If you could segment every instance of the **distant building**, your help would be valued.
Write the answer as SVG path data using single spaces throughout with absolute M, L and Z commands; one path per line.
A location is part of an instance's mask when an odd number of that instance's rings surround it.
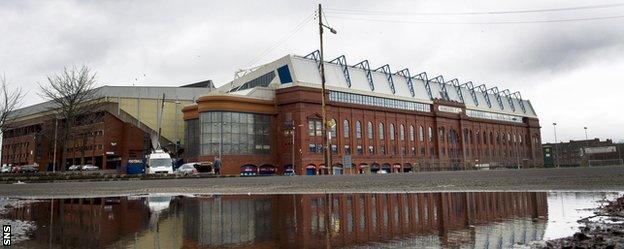
M 46 102 L 19 109 L 12 114 L 16 118 L 7 124 L 10 128 L 3 134 L 1 164 L 21 165 L 38 163 L 41 171 L 50 170 L 56 154 L 56 165 L 61 165 L 61 155 L 65 154 L 68 159 L 65 168 L 73 164 L 92 164 L 104 169 L 121 169 L 129 159 L 141 159 L 145 154 L 150 152 L 152 138 L 157 136 L 159 120 L 162 120 L 161 129 L 161 144 L 175 153 L 176 147 L 186 147 L 184 123 L 181 110 L 183 106 L 195 103 L 196 97 L 209 92 L 215 88 L 210 80 L 178 87 L 126 86 L 103 86 L 96 89 L 102 103 L 100 108 L 86 116 L 80 117 L 70 133 L 67 150 L 62 152 L 62 144 L 57 143 L 55 152 L 55 131 L 56 121 L 53 117 L 52 103 Z M 62 135 L 58 128 L 57 139 Z M 164 96 L 164 109 L 161 111 Z M 59 123 L 65 122 L 59 119 Z
M 551 143 L 542 144 L 544 159 L 544 165 L 550 167 L 592 166 L 622 164 L 622 149 L 624 149 L 624 144 L 614 144 L 610 138 L 602 142 L 597 138 L 589 140 L 578 140 L 580 141 L 570 140 L 569 142 Z
M 424 170 L 462 169 L 478 166 L 538 166 L 543 164 L 538 116 L 529 100 L 520 98 L 520 94 L 497 88 L 445 79 L 441 76 L 427 78 L 426 73 L 410 74 L 409 70 L 391 71 L 388 65 L 370 69 L 368 61 L 348 66 L 344 56 L 325 62 L 328 108 L 327 120 L 337 125 L 331 129 L 330 148 L 324 148 L 322 133 L 321 106 L 321 79 L 317 52 L 307 56 L 288 55 L 247 72 L 212 92 L 198 98 L 197 103 L 183 108 L 188 145 L 187 161 L 212 161 L 217 155 L 222 157 L 224 174 L 238 174 L 242 171 L 253 171 L 261 173 L 279 173 L 292 168 L 299 174 L 328 174 L 329 166 L 324 164 L 323 151 L 329 149 L 332 154 L 332 165 L 345 173 L 361 173 L 368 169 L 373 172 L 406 172 L 417 169 Z

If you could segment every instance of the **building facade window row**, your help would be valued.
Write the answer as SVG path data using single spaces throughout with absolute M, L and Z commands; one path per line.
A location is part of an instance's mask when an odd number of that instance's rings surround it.
M 472 110 L 467 109 L 466 111 L 466 115 L 470 117 L 477 118 L 493 120 L 510 122 L 519 123 L 523 123 L 523 118 L 519 116 L 504 114 L 498 113 L 494 113 L 482 111 Z
M 329 100 L 331 101 L 354 104 L 373 106 L 380 107 L 396 109 L 415 111 L 426 112 L 431 112 L 431 105 L 427 104 L 409 101 L 386 98 L 363 95 L 359 94 L 340 92 L 334 91 L 330 91 L 329 96 Z
M 343 154 L 352 154 L 351 145 L 356 148 L 353 153 L 359 155 L 373 155 L 377 154 L 384 155 L 401 155 L 427 157 L 436 157 L 454 159 L 459 159 L 465 154 L 470 157 L 489 159 L 512 156 L 517 157 L 530 158 L 530 148 L 526 147 L 529 140 L 528 135 L 518 131 L 483 131 L 479 129 L 464 129 L 462 136 L 461 131 L 443 126 L 435 128 L 428 126 L 387 122 L 389 123 L 366 121 L 366 137 L 368 142 L 359 141 L 362 137 L 361 120 L 352 121 L 345 119 L 332 128 L 332 134 L 336 134 L 336 131 L 342 131 L 343 144 L 341 143 Z M 309 151 L 313 153 L 323 153 L 322 145 L 311 143 Z M 332 141 L 332 154 L 338 154 L 337 141 Z M 308 133 L 316 133 L 316 125 L 309 125 L 313 130 Z M 406 139 L 405 126 L 409 127 L 409 134 Z M 354 134 L 351 134 L 351 127 L 354 123 Z M 434 137 L 438 144 L 434 147 Z M 357 138 L 353 140 L 349 140 L 353 136 Z M 315 124 L 315 120 L 308 121 Z M 337 136 L 331 136 L 333 140 Z M 387 145 L 384 141 L 390 141 Z M 493 145 L 501 145 L 496 147 Z

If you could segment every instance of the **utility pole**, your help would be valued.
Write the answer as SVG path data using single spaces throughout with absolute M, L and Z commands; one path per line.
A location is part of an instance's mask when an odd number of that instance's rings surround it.
M 323 54 L 323 27 L 328 28 L 332 33 L 337 34 L 336 30 L 322 23 L 322 7 L 320 3 L 318 6 L 318 20 L 319 28 L 320 48 L 319 52 L 321 83 L 321 111 L 322 121 L 323 125 L 322 134 L 324 141 L 324 162 L 326 167 L 330 169 L 331 173 L 329 174 L 333 174 L 333 165 L 331 165 L 331 159 L 330 142 L 328 130 L 329 126 L 327 119 L 325 88 L 325 75 Z
M 291 165 L 292 165 L 293 174 L 297 175 L 296 174 L 295 165 L 295 137 L 296 127 L 294 121 L 293 122 L 292 131 L 291 135 L 292 139 L 292 161 Z

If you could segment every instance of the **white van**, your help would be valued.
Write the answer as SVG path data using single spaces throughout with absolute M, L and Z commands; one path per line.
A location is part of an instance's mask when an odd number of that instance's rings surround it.
M 156 150 L 148 156 L 148 162 L 147 167 L 148 165 L 147 173 L 150 174 L 162 173 L 169 174 L 173 174 L 173 170 L 172 161 L 170 155 L 162 150 Z

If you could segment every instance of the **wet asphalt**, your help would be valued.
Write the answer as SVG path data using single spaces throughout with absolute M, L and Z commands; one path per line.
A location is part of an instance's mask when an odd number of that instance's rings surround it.
M 188 194 L 268 194 L 321 193 L 387 192 L 445 192 L 468 191 L 624 191 L 624 166 L 607 167 L 544 169 L 538 169 L 471 171 L 425 172 L 397 174 L 373 175 L 306 176 L 231 177 L 213 178 L 110 181 L 9 184 L 0 184 L 0 197 L 40 198 L 117 196 L 157 193 Z

